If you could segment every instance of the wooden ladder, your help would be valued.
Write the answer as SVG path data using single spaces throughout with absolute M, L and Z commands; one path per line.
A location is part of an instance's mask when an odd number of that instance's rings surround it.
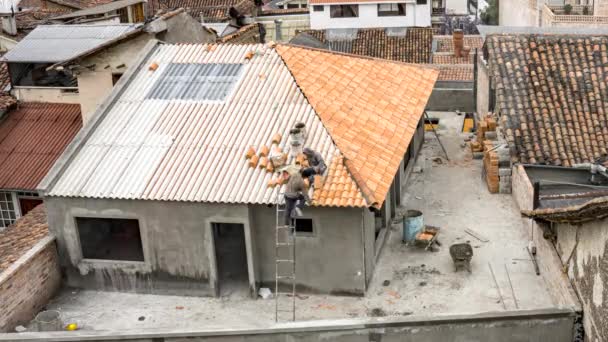
M 289 225 L 284 225 L 284 215 L 290 215 L 286 211 L 286 205 L 283 197 L 283 193 L 279 192 L 276 199 L 276 234 L 275 257 L 275 321 L 277 322 L 290 320 L 295 322 L 295 312 L 296 307 L 295 303 L 296 295 L 296 232 L 292 219 Z M 285 291 L 281 291 L 280 284 L 287 284 L 287 286 L 291 285 L 291 292 Z M 284 285 L 282 290 L 286 289 Z

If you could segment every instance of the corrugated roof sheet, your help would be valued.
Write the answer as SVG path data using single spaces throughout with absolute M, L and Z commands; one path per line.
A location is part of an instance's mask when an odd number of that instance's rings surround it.
M 141 24 L 117 24 L 115 25 L 40 25 L 24 38 L 12 49 L 3 56 L 5 60 L 11 62 L 60 62 L 70 59 L 136 30 Z
M 34 190 L 42 179 L 51 168 L 53 164 L 79 130 L 82 125 L 79 105 L 73 104 L 41 103 L 21 103 L 18 108 L 8 113 L 0 122 L 0 189 Z
M 139 3 L 145 3 L 147 0 L 119 0 L 104 4 L 76 11 L 63 15 L 53 18 L 56 19 L 67 19 L 102 14 L 110 12 Z
M 414 129 L 432 89 L 432 76 L 438 72 L 397 63 L 387 63 L 300 48 L 281 46 L 274 48 L 264 45 L 158 45 L 113 104 L 104 114 L 97 125 L 47 191 L 48 195 L 55 196 L 262 204 L 274 203 L 279 188 L 268 188 L 267 183 L 274 175 L 259 168 L 249 168 L 245 156 L 248 147 L 270 146 L 272 138 L 277 132 L 283 135 L 281 146 L 286 152 L 288 131 L 298 122 L 305 122 L 309 134 L 305 145 L 320 152 L 330 166 L 328 177 L 322 189 L 315 191 L 313 204 L 321 206 L 367 206 L 360 185 L 371 187 L 375 181 L 360 183 L 357 177 L 375 177 L 375 173 L 395 173 L 409 142 L 412 123 Z M 241 78 L 226 101 L 172 100 L 149 99 L 147 95 L 160 76 L 172 63 L 236 63 L 244 65 Z M 300 51 L 308 58 L 307 51 L 316 54 L 315 62 L 326 60 L 336 69 L 344 68 L 348 73 L 336 73 L 333 80 L 320 80 L 318 75 L 310 75 L 322 85 L 332 85 L 325 96 L 342 91 L 337 97 L 345 101 L 361 95 L 362 91 L 379 98 L 377 105 L 365 110 L 361 101 L 352 101 L 359 117 L 354 120 L 355 126 L 368 124 L 373 132 L 385 133 L 386 141 L 379 142 L 366 128 L 349 130 L 352 122 L 346 119 L 339 125 L 340 108 L 329 108 L 325 115 L 317 115 L 323 104 L 315 111 L 309 100 L 318 104 L 318 93 L 307 84 L 302 88 L 300 62 L 292 56 Z M 348 147 L 349 154 L 344 156 L 333 141 L 342 138 L 345 143 L 354 133 L 369 139 L 367 144 L 387 145 L 380 156 L 357 157 L 353 151 L 361 146 L 356 140 Z M 374 64 L 388 66 L 387 71 L 378 73 L 387 82 L 380 82 L 371 74 L 353 72 L 367 68 L 373 73 L 383 68 Z M 367 172 L 358 166 L 364 160 L 377 163 Z M 344 157 L 353 157 L 355 168 L 351 169 Z M 155 72 L 146 67 L 153 63 L 159 64 Z M 320 63 L 319 72 L 328 71 L 326 64 Z M 374 195 L 383 192 L 384 188 L 374 187 Z M 354 86 L 343 87 L 351 79 Z M 389 97 L 394 99 L 385 105 L 384 101 Z M 395 162 L 386 160 L 397 156 Z M 372 152 L 361 149 L 361 154 Z M 403 134 L 398 138 L 392 134 Z

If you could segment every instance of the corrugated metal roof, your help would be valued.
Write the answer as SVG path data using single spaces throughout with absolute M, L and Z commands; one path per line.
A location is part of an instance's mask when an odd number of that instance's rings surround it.
M 8 113 L 0 123 L 0 189 L 11 189 L 34 190 L 75 135 L 82 125 L 79 105 L 73 104 L 43 103 L 21 103 L 18 108 Z
M 60 62 L 70 59 L 87 52 L 124 35 L 132 32 L 139 28 L 142 24 L 118 24 L 114 25 L 40 25 L 24 38 L 12 49 L 4 55 L 4 59 L 9 62 Z
M 140 3 L 145 3 L 145 0 L 119 0 L 97 6 L 76 11 L 63 15 L 53 18 L 54 19 L 66 19 L 80 17 L 102 14 L 110 12 L 129 6 Z
M 80 197 L 265 204 L 274 202 L 278 188 L 268 188 L 267 184 L 273 174 L 259 168 L 249 168 L 244 157 L 249 146 L 270 145 L 272 137 L 277 133 L 284 135 L 280 146 L 287 151 L 287 132 L 298 122 L 305 122 L 309 132 L 306 145 L 322 153 L 328 165 L 340 154 L 323 124 L 301 92 L 288 69 L 275 49 L 261 45 L 158 45 L 153 52 L 97 126 L 48 192 L 49 196 L 76 196 Z M 175 63 L 226 63 L 243 64 L 242 76 L 233 93 L 225 102 L 215 101 L 150 99 L 147 95 L 165 69 Z M 154 62 L 160 65 L 156 71 L 150 71 L 146 66 Z M 244 57 L 252 50 L 255 56 L 249 61 Z M 362 200 L 351 205 L 364 205 Z

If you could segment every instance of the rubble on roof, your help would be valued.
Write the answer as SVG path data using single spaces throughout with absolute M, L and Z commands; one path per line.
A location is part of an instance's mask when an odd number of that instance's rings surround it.
M 191 16 L 197 19 L 202 19 L 206 22 L 222 22 L 232 18 L 233 14 L 240 15 L 252 15 L 257 7 L 254 0 L 165 0 L 150 0 L 147 4 L 149 9 L 148 13 L 155 13 L 159 10 L 168 9 L 184 8 Z M 230 13 L 232 8 L 235 13 Z
M 490 75 L 495 85 L 496 93 L 496 107 L 501 116 L 501 123 L 505 128 L 506 137 L 512 149 L 513 159 L 523 163 L 571 166 L 578 163 L 591 162 L 607 154 L 608 134 L 608 116 L 606 112 L 605 98 L 607 71 L 602 67 L 608 59 L 608 36 L 542 35 L 523 34 L 519 35 L 495 35 L 486 37 L 486 45 Z
M 433 34 L 431 28 L 414 28 L 402 28 L 401 30 L 384 28 L 356 29 L 310 30 L 302 30 L 291 40 L 290 44 L 320 48 L 341 52 L 410 63 L 430 63 L 431 57 Z
M 597 197 L 591 199 L 584 203 L 565 207 L 553 208 L 547 208 L 532 210 L 522 210 L 522 215 L 526 217 L 543 220 L 551 222 L 560 223 L 581 224 L 587 222 L 601 220 L 608 217 L 608 197 Z
M 49 234 L 46 211 L 43 203 L 29 212 L 7 228 L 0 231 L 0 272 L 4 271 L 28 251 L 41 240 Z
M 258 23 L 254 23 L 239 27 L 236 31 L 222 37 L 218 38 L 218 42 L 222 43 L 241 44 L 264 43 L 264 39 L 265 31 L 262 24 Z

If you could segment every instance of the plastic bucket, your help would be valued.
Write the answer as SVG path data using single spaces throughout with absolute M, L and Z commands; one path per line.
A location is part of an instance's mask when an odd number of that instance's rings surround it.
M 60 312 L 55 310 L 46 310 L 48 311 L 43 311 L 37 314 L 34 320 L 37 331 L 43 332 L 46 331 L 59 331 L 63 330 L 63 324 L 61 318 Z
M 416 235 L 421 231 L 424 225 L 423 216 L 423 212 L 416 210 L 408 210 L 405 217 L 403 221 L 403 241 L 407 242 L 411 242 L 415 240 Z

